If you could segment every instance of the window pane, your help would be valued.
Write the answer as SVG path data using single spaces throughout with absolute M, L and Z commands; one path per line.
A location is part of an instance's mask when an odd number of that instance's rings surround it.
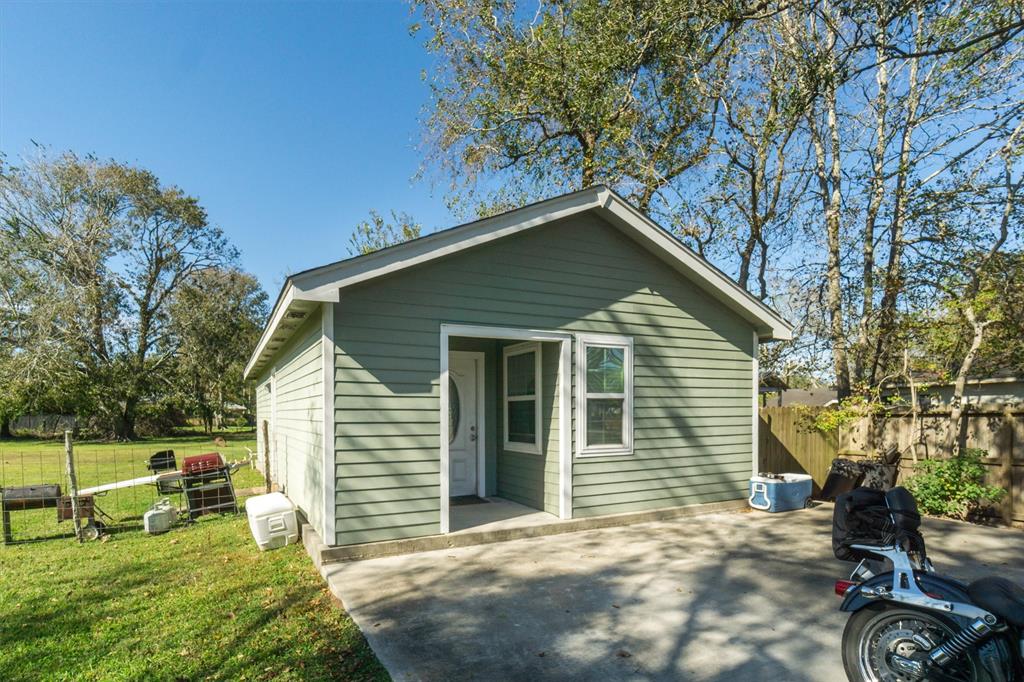
M 586 433 L 588 446 L 601 445 L 619 445 L 623 443 L 623 407 L 624 401 L 620 399 L 587 399 L 587 416 Z
M 450 443 L 454 440 L 458 430 L 460 419 L 460 408 L 461 404 L 460 397 L 456 383 L 450 377 L 449 384 L 449 437 Z
M 535 395 L 535 351 L 516 355 L 508 356 L 506 366 L 508 375 L 507 380 L 507 388 L 509 396 Z
M 623 393 L 625 381 L 624 376 L 624 347 L 587 347 L 587 393 Z
M 508 406 L 507 425 L 508 441 L 516 443 L 527 443 L 532 444 L 536 442 L 535 400 L 523 400 L 519 401 L 509 401 Z

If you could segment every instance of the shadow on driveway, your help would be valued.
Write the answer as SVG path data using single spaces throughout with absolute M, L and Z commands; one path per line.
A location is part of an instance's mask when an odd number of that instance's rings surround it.
M 783 514 L 739 513 L 723 514 L 325 566 L 329 584 L 367 636 L 373 648 L 396 680 L 726 680 L 769 679 L 795 681 L 844 679 L 838 644 L 846 619 L 833 592 L 834 579 L 847 576 L 852 566 L 833 559 L 831 552 L 831 505 L 809 510 Z M 924 531 L 938 570 L 966 579 L 997 572 L 1024 582 L 1024 532 L 929 520 Z M 972 559 L 972 546 L 982 550 L 986 565 Z

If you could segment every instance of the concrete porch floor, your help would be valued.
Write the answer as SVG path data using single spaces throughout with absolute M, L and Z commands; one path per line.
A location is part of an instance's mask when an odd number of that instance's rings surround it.
M 353 545 L 327 546 L 308 523 L 303 524 L 301 534 L 303 543 L 317 567 L 337 562 L 355 561 L 442 549 L 504 542 L 526 538 L 539 537 L 670 519 L 696 516 L 709 513 L 738 509 L 746 506 L 746 500 L 734 500 L 680 507 L 579 518 L 564 520 L 552 515 L 502 499 L 498 497 L 496 502 L 479 505 L 453 506 L 450 511 L 453 531 L 448 533 Z M 459 509 L 469 509 L 463 514 L 458 513 Z
M 483 532 L 538 526 L 555 523 L 560 520 L 557 516 L 498 497 L 488 497 L 485 502 L 475 504 L 453 505 L 450 509 L 450 527 L 452 533 Z

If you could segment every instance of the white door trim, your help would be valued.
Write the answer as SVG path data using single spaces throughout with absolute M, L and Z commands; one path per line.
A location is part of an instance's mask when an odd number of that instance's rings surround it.
M 560 483 L 559 516 L 563 519 L 572 519 L 571 440 L 571 392 L 572 388 L 571 357 L 573 337 L 568 333 L 553 331 L 442 323 L 440 327 L 439 341 L 440 389 L 439 432 L 440 440 L 440 534 L 450 533 L 449 469 L 450 465 L 448 442 L 446 437 L 449 414 L 448 404 L 449 336 L 491 339 L 531 341 L 561 342 L 559 380 L 561 387 L 559 402 L 560 433 L 559 438 L 559 461 Z
M 477 472 L 476 492 L 479 497 L 486 497 L 485 444 L 486 431 L 485 408 L 485 377 L 486 353 L 476 351 L 449 351 L 449 355 L 456 355 L 471 358 L 475 361 L 475 369 L 477 428 L 476 450 Z M 447 418 L 444 422 L 445 428 L 442 433 L 447 434 Z M 444 382 L 447 388 L 447 381 Z

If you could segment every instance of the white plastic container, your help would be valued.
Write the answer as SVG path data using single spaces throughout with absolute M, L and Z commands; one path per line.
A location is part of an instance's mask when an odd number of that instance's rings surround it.
M 297 517 L 293 503 L 283 493 L 275 492 L 249 498 L 245 501 L 245 507 L 251 532 L 260 550 L 274 549 L 297 541 L 299 537 Z
M 145 531 L 150 534 L 157 534 L 169 531 L 177 516 L 177 510 L 168 498 L 163 498 L 155 503 L 150 509 L 144 513 L 143 518 Z

